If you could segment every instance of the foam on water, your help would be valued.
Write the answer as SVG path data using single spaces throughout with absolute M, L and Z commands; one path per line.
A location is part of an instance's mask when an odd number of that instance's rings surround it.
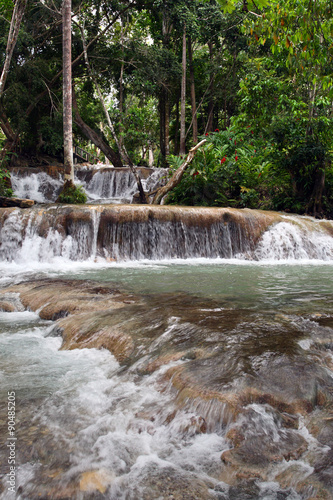
M 1 359 L 3 370 L 1 381 L 2 390 L 15 390 L 18 401 L 43 398 L 43 404 L 36 407 L 33 425 L 47 428 L 55 446 L 60 442 L 62 448 L 71 450 L 71 463 L 62 480 L 70 481 L 91 470 L 111 470 L 108 480 L 111 486 L 111 497 L 138 498 L 136 488 L 131 497 L 127 495 L 139 477 L 141 482 L 152 467 L 159 469 L 167 467 L 185 473 L 190 467 L 192 476 L 208 477 L 219 464 L 221 451 L 226 448 L 225 440 L 220 435 L 199 436 L 186 429 L 194 415 L 179 410 L 170 426 L 165 426 L 165 417 L 174 410 L 170 394 L 158 390 L 161 373 L 173 365 L 164 366 L 162 370 L 139 380 L 135 372 L 120 373 L 118 364 L 108 351 L 91 349 L 60 351 L 61 339 L 49 336 L 50 327 L 36 328 L 0 335 Z M 19 468 L 17 476 L 17 486 L 24 487 L 24 491 L 29 492 L 40 466 L 22 463 Z M 17 315 L 12 314 L 14 324 Z M 7 498 L 5 493 L 1 498 Z
M 103 164 L 83 167 L 75 167 L 75 184 L 83 186 L 87 194 L 90 201 L 99 200 L 104 203 L 107 199 L 109 203 L 131 203 L 134 195 L 137 190 L 137 186 L 135 178 L 130 169 L 115 169 Z M 29 172 L 25 171 L 23 174 L 19 172 L 11 172 L 11 179 L 14 195 L 18 197 L 31 199 L 39 203 L 47 203 L 54 202 L 59 194 L 63 185 L 63 179 L 61 174 L 56 178 L 52 177 L 45 172 Z M 144 190 L 148 192 L 155 189 L 159 186 L 167 174 L 167 169 L 158 168 L 153 170 L 147 179 L 143 178 L 141 180 Z
M 301 261 L 313 259 L 323 261 L 331 261 L 333 258 L 333 239 L 331 235 L 322 230 L 320 223 L 315 223 L 312 218 L 291 217 L 288 222 L 281 222 L 276 224 L 263 234 L 261 239 L 254 253 L 256 259 L 261 260 Z M 310 219 L 311 225 L 307 224 Z
M 245 261 L 263 261 L 267 264 L 278 262 L 283 263 L 299 262 L 303 264 L 310 261 L 333 263 L 333 238 L 325 228 L 313 220 L 304 224 L 303 220 L 278 223 L 267 229 L 255 246 L 246 232 L 240 225 L 227 225 L 222 221 L 213 223 L 208 227 L 189 225 L 179 222 L 152 220 L 145 222 L 136 222 L 115 223 L 111 218 L 106 231 L 100 227 L 102 211 L 99 207 L 91 206 L 80 210 L 78 218 L 66 215 L 66 226 L 62 227 L 61 210 L 53 207 L 39 211 L 35 209 L 23 211 L 13 209 L 0 225 L 0 260 L 22 263 L 39 262 L 54 262 L 60 257 L 67 261 L 93 261 L 97 258 L 108 261 L 155 261 L 186 260 L 189 264 L 194 259 L 206 259 L 215 261 L 219 259 Z M 326 225 L 332 227 L 332 222 L 326 221 Z
M 24 176 L 14 173 L 11 174 L 11 182 L 15 197 L 31 199 L 40 203 L 46 203 L 51 201 L 55 201 L 63 185 L 63 181 L 60 174 L 58 180 L 48 175 L 44 172 L 39 172 Z

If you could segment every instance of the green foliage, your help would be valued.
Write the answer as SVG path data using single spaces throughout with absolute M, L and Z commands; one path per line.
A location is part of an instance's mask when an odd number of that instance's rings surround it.
M 0 196 L 8 197 L 12 197 L 13 192 L 10 186 L 10 174 L 9 170 L 5 168 L 0 166 Z
M 191 42 L 199 135 L 218 128 L 224 131 L 209 133 L 206 145 L 199 151 L 180 184 L 170 196 L 170 202 L 219 206 L 256 207 L 303 212 L 310 211 L 320 176 L 325 171 L 326 179 L 320 202 L 326 214 L 332 214 L 333 194 L 332 152 L 333 148 L 332 98 L 333 90 L 333 19 L 331 2 L 320 0 L 315 2 L 251 0 L 240 2 L 233 0 L 140 0 L 130 3 L 86 0 L 77 13 L 73 27 L 73 83 L 82 119 L 116 150 L 116 144 L 107 127 L 105 117 L 83 59 L 75 60 L 82 53 L 82 42 L 77 22 L 84 27 L 86 40 L 89 44 L 88 55 L 103 95 L 107 97 L 115 130 L 135 163 L 141 163 L 149 145 L 159 157 L 159 143 L 163 156 L 168 150 L 177 153 L 179 142 L 180 89 L 182 73 L 182 36 L 186 25 L 187 42 Z M 59 155 L 62 149 L 62 80 L 59 74 L 62 66 L 61 26 L 44 3 L 27 4 L 2 101 L 1 124 L 9 142 L 13 136 L 20 137 L 15 150 L 38 158 L 39 154 Z M 0 66 L 4 62 L 9 24 L 14 3 L 10 0 L 1 0 L 0 5 Z M 192 110 L 190 96 L 191 77 L 188 66 L 187 79 L 186 110 L 187 148 L 191 147 Z M 89 150 L 93 147 L 74 123 L 75 142 Z M 168 156 L 169 163 L 176 169 L 182 160 L 175 156 Z M 0 135 L 0 145 L 4 147 L 5 137 Z M 103 32 L 107 22 L 111 28 Z
M 111 112 L 114 121 L 117 125 L 118 136 L 122 138 L 130 157 L 136 165 L 143 164 L 142 158 L 147 151 L 148 146 L 156 148 L 158 141 L 158 116 L 156 99 L 151 98 L 141 102 L 137 97 L 132 96 L 125 101 L 123 114 L 121 115 L 113 108 Z
M 42 147 L 44 152 L 49 155 L 54 156 L 58 156 L 62 154 L 63 146 L 62 116 L 60 113 L 55 113 L 53 117 L 45 116 L 42 117 L 39 123 L 39 133 L 42 138 L 43 142 Z
M 269 177 L 271 146 L 268 142 L 259 137 L 255 137 L 251 128 L 239 128 L 236 124 L 223 131 L 217 131 L 206 136 L 207 142 L 197 153 L 189 169 L 185 174 L 181 183 L 169 197 L 169 203 L 174 203 L 194 205 L 226 206 L 258 208 L 263 205 Z M 168 157 L 173 168 L 179 167 L 173 157 Z
M 65 185 L 64 189 L 60 194 L 57 201 L 58 203 L 75 204 L 82 204 L 86 203 L 87 199 L 87 195 L 84 191 L 82 186 L 77 186 L 71 185 L 67 186 Z

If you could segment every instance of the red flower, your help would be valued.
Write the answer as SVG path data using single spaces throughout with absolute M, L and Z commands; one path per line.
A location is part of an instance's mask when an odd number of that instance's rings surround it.
M 251 131 L 251 135 L 252 134 L 255 132 Z
M 209 133 L 206 133 L 205 136 L 209 136 Z
M 226 157 L 224 156 L 221 160 L 221 164 L 222 164 L 226 161 Z
M 193 178 L 198 175 L 199 175 L 199 174 L 198 170 L 197 172 L 193 173 Z
M 215 132 L 219 132 L 219 129 L 215 129 Z
M 238 160 L 238 156 L 235 156 L 235 160 L 237 161 Z
M 236 140 L 235 141 L 234 140 L 235 146 L 237 141 Z

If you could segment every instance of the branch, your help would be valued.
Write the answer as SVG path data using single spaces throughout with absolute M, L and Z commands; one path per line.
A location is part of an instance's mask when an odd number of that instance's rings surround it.
M 17 40 L 21 23 L 26 6 L 28 0 L 16 0 L 13 11 L 7 41 L 5 62 L 2 71 L 0 79 L 0 99 L 3 93 L 12 57 Z
M 151 203 L 154 204 L 160 204 L 164 196 L 176 186 L 180 183 L 184 173 L 188 166 L 192 161 L 197 151 L 206 141 L 206 138 L 192 148 L 189 152 L 184 162 L 176 171 L 166 185 L 162 187 L 158 190 Z
M 92 69 L 89 62 L 87 51 L 87 46 L 85 40 L 84 34 L 84 30 L 82 26 L 78 25 L 79 29 L 80 29 L 84 53 L 85 62 L 90 76 L 94 84 L 96 89 L 107 120 L 108 126 L 116 143 L 120 155 L 123 162 L 128 164 L 136 180 L 140 196 L 141 203 L 146 203 L 146 197 L 142 185 L 140 177 L 131 160 L 124 145 L 119 140 L 115 131 L 110 115 L 108 111 L 101 91 Z

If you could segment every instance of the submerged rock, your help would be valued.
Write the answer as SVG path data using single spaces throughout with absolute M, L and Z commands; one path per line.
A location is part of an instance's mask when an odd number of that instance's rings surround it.
M 63 336 L 62 349 L 103 348 L 110 350 L 121 364 L 120 370 L 130 369 L 140 381 L 149 376 L 155 377 L 159 392 L 171 394 L 174 406 L 164 410 L 147 402 L 126 425 L 126 432 L 149 439 L 156 434 L 157 421 L 164 428 L 175 431 L 180 442 L 212 435 L 223 436 L 225 445 L 219 451 L 220 460 L 209 481 L 197 474 L 191 478 L 181 470 L 163 462 L 151 463 L 148 458 L 130 457 L 140 466 L 131 468 L 131 481 L 138 471 L 137 483 L 126 484 L 126 474 L 121 478 L 113 476 L 111 471 L 96 467 L 80 473 L 70 487 L 90 498 L 115 498 L 124 487 L 129 497 L 152 500 L 162 493 L 167 498 L 224 498 L 264 498 L 262 491 L 271 480 L 276 481 L 279 498 L 287 498 L 297 490 L 304 497 L 306 491 L 323 499 L 332 486 L 330 478 L 332 465 L 330 451 L 333 437 L 330 416 L 332 409 L 332 380 L 326 368 L 326 351 L 318 339 L 327 338 L 328 330 L 315 330 L 317 342 L 310 353 L 302 342 L 309 329 L 309 321 L 268 310 L 264 311 L 234 307 L 229 297 L 208 299 L 181 292 L 174 294 L 165 293 L 136 295 L 122 290 L 108 282 L 99 283 L 91 280 L 43 279 L 16 285 L 1 291 L 0 303 L 10 303 L 7 298 L 19 296 L 24 307 L 38 312 L 41 317 L 55 322 L 55 330 Z M 49 443 L 45 453 L 40 449 L 37 456 L 53 470 L 67 466 Z

